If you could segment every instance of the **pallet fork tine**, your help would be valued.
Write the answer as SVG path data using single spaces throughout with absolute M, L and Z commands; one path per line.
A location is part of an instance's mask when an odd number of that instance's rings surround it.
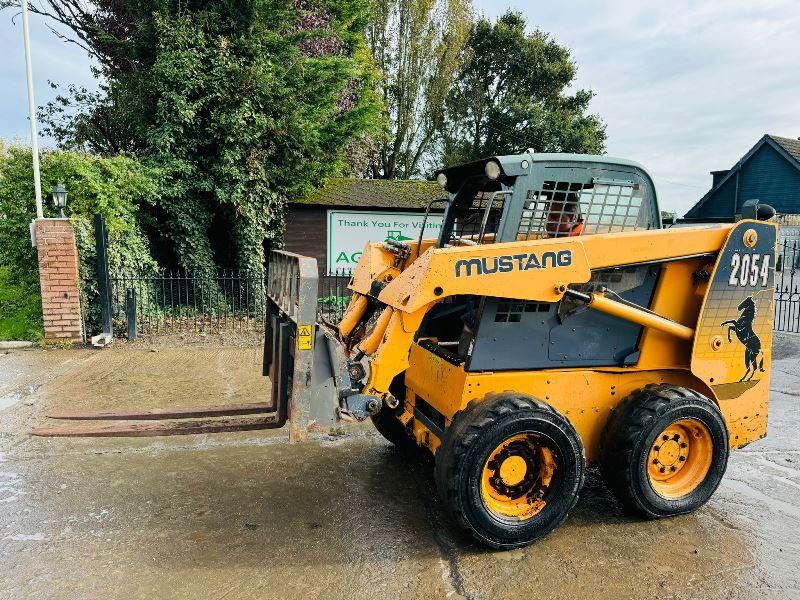
M 158 409 L 125 411 L 66 411 L 54 412 L 47 415 L 48 418 L 62 420 L 151 420 L 184 419 L 207 417 L 216 417 L 255 414 L 272 412 L 272 406 L 266 402 L 224 405 L 192 406 Z
M 251 417 L 235 419 L 226 419 L 183 421 L 166 421 L 142 423 L 128 423 L 101 425 L 85 425 L 69 427 L 43 427 L 32 430 L 30 434 L 40 437 L 148 437 L 243 431 L 278 428 L 282 426 L 281 418 L 276 415 Z

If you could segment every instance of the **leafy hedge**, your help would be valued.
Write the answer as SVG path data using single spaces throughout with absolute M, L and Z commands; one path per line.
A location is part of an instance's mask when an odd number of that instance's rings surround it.
M 2 265 L 0 269 L 0 341 L 11 340 L 32 340 L 39 341 L 42 336 L 42 325 L 41 306 L 38 286 L 25 285 L 11 278 L 9 266 Z
M 95 245 L 92 215 L 99 212 L 105 216 L 110 238 L 109 262 L 112 272 L 156 269 L 156 264 L 150 253 L 150 245 L 138 219 L 141 205 L 155 202 L 158 189 L 151 171 L 135 160 L 124 156 L 104 158 L 80 152 L 48 151 L 41 154 L 41 170 L 43 194 L 45 198 L 45 217 L 56 217 L 57 213 L 46 196 L 52 185 L 60 181 L 68 191 L 67 213 L 75 229 L 80 261 L 79 269 L 84 300 L 96 312 L 97 303 L 92 301 L 97 294 Z M 14 146 L 7 148 L 0 145 L 0 266 L 4 267 L 0 298 L 9 298 L 0 307 L 0 320 L 7 318 L 6 312 L 11 312 L 12 298 L 15 311 L 41 331 L 41 320 L 37 256 L 30 243 L 29 224 L 35 216 L 35 205 L 31 153 L 29 148 Z M 30 334 L 29 327 L 22 332 L 19 324 L 0 329 L 0 339 Z M 95 321 L 98 315 L 90 314 L 90 320 Z

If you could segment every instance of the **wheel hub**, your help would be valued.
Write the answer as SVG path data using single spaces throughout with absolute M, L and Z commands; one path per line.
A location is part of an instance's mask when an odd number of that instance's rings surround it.
M 524 480 L 527 472 L 527 463 L 522 457 L 514 455 L 509 457 L 501 463 L 499 474 L 501 479 L 505 485 L 512 486 L 517 485 Z
M 708 472 L 712 458 L 712 443 L 710 435 L 705 425 L 693 419 L 682 419 L 667 426 L 655 440 L 650 449 L 647 470 L 649 479 L 655 491 L 664 497 L 672 499 L 682 497 L 690 493 L 701 484 Z
M 530 434 L 521 434 L 506 440 L 494 450 L 485 464 L 482 484 L 484 500 L 492 511 L 503 517 L 529 518 L 542 510 L 546 503 L 545 498 L 556 467 L 553 451 Z
M 651 451 L 652 464 L 658 468 L 658 475 L 665 475 L 678 472 L 686 463 L 689 452 L 689 445 L 687 440 L 681 433 L 669 427 L 662 436 L 653 445 Z
M 529 491 L 535 481 L 539 468 L 539 461 L 534 449 L 524 440 L 515 440 L 506 445 L 489 460 L 487 467 L 491 471 L 490 484 L 495 490 L 504 496 L 514 499 L 519 498 Z

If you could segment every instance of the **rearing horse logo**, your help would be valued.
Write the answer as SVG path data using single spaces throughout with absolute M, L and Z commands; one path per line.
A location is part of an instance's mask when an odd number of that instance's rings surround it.
M 728 326 L 727 333 L 729 343 L 732 342 L 731 333 L 734 332 L 739 341 L 745 346 L 744 358 L 746 369 L 745 373 L 739 381 L 750 381 L 757 371 L 764 372 L 764 358 L 760 339 L 753 329 L 753 325 L 757 310 L 752 296 L 746 298 L 738 305 L 739 317 L 735 320 L 727 320 L 721 323 L 721 326 Z

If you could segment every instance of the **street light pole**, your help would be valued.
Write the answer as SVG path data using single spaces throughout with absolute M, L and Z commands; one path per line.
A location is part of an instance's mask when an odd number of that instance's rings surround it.
M 21 0 L 22 10 L 23 32 L 28 94 L 29 114 L 31 133 L 31 143 L 33 159 L 33 165 L 36 205 L 36 214 L 37 218 L 43 218 L 43 209 L 41 189 L 39 158 L 35 109 L 34 93 L 29 36 L 28 0 Z

